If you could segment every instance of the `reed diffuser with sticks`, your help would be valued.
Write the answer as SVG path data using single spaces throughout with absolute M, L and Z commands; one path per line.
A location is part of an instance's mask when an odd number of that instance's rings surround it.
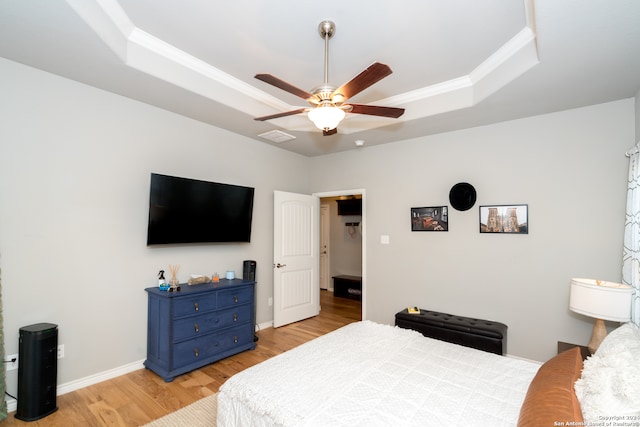
M 177 264 L 175 265 L 169 265 L 169 270 L 171 274 L 170 285 L 169 292 L 180 291 L 180 287 L 179 282 L 177 278 L 177 274 L 179 270 L 180 266 Z

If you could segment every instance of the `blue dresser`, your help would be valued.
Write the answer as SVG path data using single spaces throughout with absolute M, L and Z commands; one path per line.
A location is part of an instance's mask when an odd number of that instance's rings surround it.
M 144 365 L 158 374 L 168 383 L 177 376 L 243 351 L 255 348 L 254 336 L 255 326 L 255 282 L 246 280 L 236 279 L 231 280 L 221 279 L 219 283 L 209 283 L 194 285 L 181 284 L 181 292 L 160 291 L 157 287 L 147 288 L 148 298 L 148 317 L 147 358 Z

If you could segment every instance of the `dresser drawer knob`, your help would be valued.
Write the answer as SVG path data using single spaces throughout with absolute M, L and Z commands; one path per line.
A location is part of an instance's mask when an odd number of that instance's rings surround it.
M 199 303 L 197 302 L 195 302 L 194 307 L 196 312 L 200 311 L 199 310 Z
M 199 357 L 199 352 L 198 348 L 195 348 L 194 350 L 194 354 L 196 358 Z
M 237 343 L 238 341 L 238 337 L 236 336 L 234 336 L 234 343 Z
M 199 325 L 197 323 L 193 326 L 195 326 L 195 332 L 199 332 Z
M 237 303 L 239 302 L 238 296 L 236 295 L 234 295 L 234 302 Z
M 237 322 L 237 315 L 235 312 L 233 315 L 233 321 L 236 322 Z

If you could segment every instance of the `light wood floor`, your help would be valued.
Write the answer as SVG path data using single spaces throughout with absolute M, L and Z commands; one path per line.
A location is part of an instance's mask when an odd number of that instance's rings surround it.
M 259 339 L 255 350 L 244 352 L 178 377 L 172 383 L 167 383 L 151 371 L 143 369 L 57 397 L 58 411 L 37 421 L 25 422 L 15 419 L 15 412 L 9 414 L 8 418 L 0 423 L 0 427 L 29 426 L 35 427 L 104 426 L 138 426 L 156 419 L 218 391 L 219 387 L 232 375 L 258 363 L 347 324 L 361 319 L 361 302 L 340 298 L 334 298 L 331 292 L 321 291 L 321 312 L 319 316 L 279 328 L 268 328 L 257 332 Z

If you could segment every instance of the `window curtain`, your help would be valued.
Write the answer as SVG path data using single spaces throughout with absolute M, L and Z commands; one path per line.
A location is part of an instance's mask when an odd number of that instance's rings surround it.
M 625 227 L 623 257 L 623 283 L 630 285 L 634 288 L 633 292 L 632 301 L 631 321 L 640 327 L 640 141 L 636 146 L 629 150 L 626 154 L 629 159 L 629 169 Z
M 5 371 L 4 366 L 0 371 L 0 391 L 1 395 L 0 402 L 1 400 L 0 409 L 0 421 L 5 419 L 7 416 L 7 406 L 5 398 L 6 387 L 5 378 Z M 1 270 L 0 272 L 0 356 L 2 361 L 5 361 L 4 340 L 3 326 L 2 309 L 3 305 L 2 303 Z

